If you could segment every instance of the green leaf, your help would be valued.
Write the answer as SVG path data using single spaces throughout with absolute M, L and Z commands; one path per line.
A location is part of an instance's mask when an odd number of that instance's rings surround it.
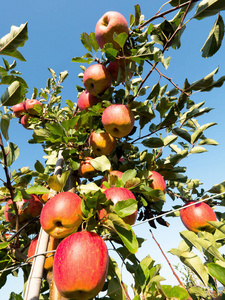
M 105 155 L 101 155 L 103 156 L 100 156 L 96 158 L 90 160 L 91 165 L 97 170 L 103 172 L 111 169 L 111 164 L 107 157 Z
M 186 252 L 184 251 L 180 256 L 181 261 L 187 266 L 200 278 L 202 282 L 206 285 L 208 284 L 208 281 L 209 277 L 206 268 L 203 264 L 201 260 L 195 253 L 191 252 Z
M 187 299 L 189 295 L 187 291 L 182 287 L 178 286 L 171 287 L 170 285 L 163 285 L 161 286 L 163 290 L 163 291 L 168 298 L 169 299 L 174 299 L 185 300 Z
M 175 135 L 168 135 L 167 137 L 163 139 L 164 146 L 170 145 L 172 143 L 176 141 L 178 137 Z
M 4 249 L 10 244 L 8 242 L 0 242 L 0 250 Z
M 186 2 L 188 1 L 185 0 L 173 0 L 168 3 L 172 6 L 177 6 Z
M 24 86 L 18 81 L 14 81 L 6 90 L 1 97 L 1 102 L 3 106 L 11 106 L 21 102 L 21 99 L 24 92 Z
M 41 162 L 38 160 L 37 160 L 34 166 L 37 172 L 38 171 L 40 173 L 44 173 L 45 171 L 45 169 Z
M 114 41 L 115 41 L 119 44 L 122 49 L 123 47 L 126 42 L 128 35 L 124 32 L 117 35 L 114 31 L 113 37 Z
M 224 259 L 223 257 L 217 249 L 214 244 L 215 244 L 215 242 L 213 236 L 212 236 L 211 240 L 207 240 L 206 238 L 198 238 L 198 240 L 197 241 L 200 246 L 204 249 L 205 249 L 205 251 L 211 254 L 211 255 L 219 260 L 224 261 Z M 207 238 L 210 236 L 208 233 Z
M 218 142 L 214 141 L 216 140 L 210 139 L 202 139 L 199 143 L 199 145 L 214 145 L 214 146 L 218 145 Z
M 137 202 L 136 200 L 131 198 L 123 201 L 119 201 L 115 204 L 114 208 L 117 214 L 122 218 L 123 218 L 132 214 L 137 210 Z
M 182 138 L 190 143 L 191 141 L 191 137 L 187 130 L 183 128 L 177 128 L 179 127 L 175 128 L 172 130 L 173 133 Z
M 20 52 L 16 50 L 18 47 L 22 47 L 28 39 L 28 36 L 27 23 L 23 24 L 22 23 L 20 27 L 14 26 L 11 27 L 11 32 L 0 39 L 0 54 L 5 55 L 11 56 L 19 59 L 20 60 L 25 61 L 24 57 L 22 56 Z
M 217 279 L 221 284 L 225 285 L 225 268 L 215 263 L 209 263 L 207 264 L 208 270 L 209 272 L 212 277 Z
M 201 136 L 205 130 L 212 126 L 217 125 L 216 123 L 210 122 L 212 123 L 208 123 L 203 125 L 191 135 L 191 144 L 194 144 Z
M 185 230 L 181 232 L 180 233 L 181 237 L 183 238 L 185 242 L 190 244 L 192 245 L 201 252 L 202 252 L 202 248 L 198 243 L 198 236 L 196 235 L 197 234 L 191 231 Z
M 7 158 L 6 156 L 7 162 L 7 166 L 10 167 L 14 161 L 18 158 L 20 151 L 17 145 L 14 144 L 10 142 L 8 147 L 5 147 L 5 153 L 7 153 Z M 2 155 L 1 153 L 1 157 L 2 159 Z
M 23 300 L 23 297 L 19 294 L 17 294 L 13 292 L 10 294 L 10 296 L 9 300 Z
M 82 184 L 77 188 L 80 193 L 83 194 L 89 193 L 91 192 L 95 192 L 101 189 L 100 187 L 95 184 L 95 183 L 92 182 L 87 184 Z
M 118 225 L 114 223 L 114 227 L 115 227 L 117 233 L 123 242 L 126 248 L 133 254 L 137 252 L 139 245 L 138 247 L 138 242 L 135 234 L 130 225 L 126 224 L 127 229 Z
M 206 152 L 208 151 L 203 147 L 197 146 L 193 148 L 192 148 L 190 152 L 192 154 L 196 154 Z
M 0 124 L 1 128 L 1 132 L 5 139 L 8 141 L 9 138 L 8 133 L 8 131 L 11 117 L 10 119 L 9 115 L 3 115 L 1 118 L 1 122 Z
M 85 32 L 81 34 L 81 41 L 84 47 L 90 52 L 92 52 L 92 46 L 89 39 L 89 35 Z
M 129 169 L 131 170 L 127 170 L 123 173 L 122 178 L 123 183 L 125 184 L 127 181 L 135 178 L 137 174 L 137 171 L 134 169 Z
M 224 0 L 202 0 L 197 7 L 194 17 L 195 18 L 199 20 L 200 20 L 206 17 L 212 16 L 218 13 L 222 10 L 225 10 L 225 4 Z
M 42 186 L 39 185 L 37 186 L 28 187 L 30 188 L 26 189 L 26 193 L 29 194 L 45 194 L 49 193 L 49 189 L 46 188 Z
M 142 141 L 142 143 L 145 147 L 152 148 L 159 148 L 164 146 L 164 143 L 162 139 L 160 138 L 151 137 L 149 138 L 148 138 Z
M 224 23 L 223 19 L 219 14 L 218 17 L 212 28 L 206 41 L 201 50 L 202 52 L 202 56 L 206 58 L 213 56 L 219 49 L 221 46 L 224 34 Z

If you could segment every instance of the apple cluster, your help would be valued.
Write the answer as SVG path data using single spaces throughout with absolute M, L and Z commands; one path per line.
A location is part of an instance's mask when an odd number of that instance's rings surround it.
M 29 129 L 29 121 L 30 117 L 35 117 L 39 115 L 41 113 L 39 113 L 42 109 L 42 104 L 39 100 L 35 99 L 27 99 L 24 101 L 19 103 L 12 106 L 12 108 L 14 115 L 18 118 L 20 118 L 20 122 L 24 128 Z

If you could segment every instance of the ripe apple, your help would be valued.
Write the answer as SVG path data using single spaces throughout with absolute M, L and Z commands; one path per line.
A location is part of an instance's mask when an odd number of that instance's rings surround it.
M 116 143 L 115 139 L 111 135 L 106 132 L 97 133 L 96 131 L 93 131 L 89 137 L 89 147 L 91 147 L 93 151 L 93 153 L 97 156 L 105 155 L 109 155 L 115 147 Z
M 29 115 L 25 114 L 26 115 L 22 115 L 20 119 L 20 123 L 21 123 L 23 127 L 29 130 L 33 130 L 30 128 L 29 127 L 29 120 L 31 117 Z
M 52 197 L 52 198 L 47 201 L 42 210 L 40 217 L 40 222 L 43 229 L 51 236 L 55 238 L 60 239 L 65 237 L 72 233 L 76 232 L 82 221 L 82 214 L 81 205 L 82 199 L 77 195 L 71 192 L 62 192 Z
M 80 95 L 78 99 L 78 106 L 79 110 L 84 110 L 86 111 L 94 105 L 102 101 L 97 97 L 91 94 L 86 90 L 84 90 Z
M 80 166 L 78 170 L 78 172 L 81 177 L 88 178 L 92 178 L 97 172 L 91 164 L 90 160 L 94 158 L 90 157 L 86 157 L 82 162 L 81 160 Z
M 25 104 L 24 102 L 26 112 L 31 115 L 39 115 L 39 108 L 38 111 L 34 108 L 36 107 L 38 108 L 40 106 L 42 110 L 42 106 L 41 102 L 36 99 L 29 99 L 25 100 Z
M 72 234 L 61 241 L 56 251 L 53 264 L 53 277 L 58 290 L 61 295 L 67 298 L 79 300 L 86 300 L 91 299 L 97 295 L 102 289 L 104 285 L 108 270 L 108 252 L 107 247 L 103 239 L 97 234 L 93 232 L 81 231 Z
M 54 252 L 46 254 L 46 257 L 44 267 L 47 271 L 48 270 L 52 269 L 53 266 Z M 38 241 L 38 234 L 31 242 L 29 247 L 28 250 L 28 258 L 34 255 L 35 255 L 35 253 Z M 50 236 L 49 238 L 47 250 L 48 251 L 56 250 L 57 247 L 59 243 L 59 239 L 56 239 Z M 34 259 L 29 260 L 30 261 Z
M 103 183 L 104 181 L 108 181 L 108 176 L 116 176 L 121 179 L 122 179 L 123 172 L 116 170 L 111 170 L 113 171 L 109 171 L 109 174 L 105 174 L 102 179 L 101 183 L 101 187 L 102 189 L 106 189 L 106 188 Z M 113 186 L 114 185 L 110 186 L 113 187 Z
M 103 192 L 105 193 L 107 200 L 111 200 L 114 204 L 114 205 L 119 201 L 121 201 L 129 199 L 136 199 L 134 195 L 129 189 L 121 187 L 110 187 L 112 188 L 105 189 Z M 130 225 L 132 225 L 136 222 L 137 214 L 137 209 L 134 213 L 123 218 L 124 222 Z M 107 218 L 107 213 L 105 209 L 103 209 L 99 212 L 99 216 L 101 220 L 102 219 Z
M 39 198 L 34 194 L 30 194 L 31 198 L 27 200 L 23 199 L 20 201 L 15 202 L 17 206 L 19 219 L 19 223 L 29 220 L 40 215 L 43 205 Z M 12 226 L 14 226 L 16 221 L 16 217 L 14 213 L 9 211 L 10 208 L 13 209 L 13 202 L 10 198 L 6 204 L 4 213 L 6 221 L 11 223 Z
M 95 30 L 95 36 L 98 44 L 100 48 L 104 48 L 102 47 L 107 43 L 112 43 L 114 48 L 118 51 L 120 49 L 120 45 L 113 39 L 113 35 L 115 32 L 118 36 L 120 33 L 124 33 L 129 34 L 129 29 L 128 24 L 125 18 L 121 13 L 114 11 L 108 11 L 99 19 L 96 25 Z
M 21 113 L 24 113 L 26 111 L 25 107 L 24 102 L 20 102 L 20 103 L 13 105 L 12 108 L 14 115 L 19 118 L 21 117 Z
M 151 171 L 152 174 L 149 177 L 149 179 L 153 179 L 152 183 L 150 185 L 151 188 L 154 189 L 158 189 L 164 192 L 165 194 L 166 192 L 166 184 L 164 179 L 163 176 L 159 173 L 155 171 Z
M 191 206 L 185 208 L 188 204 L 196 203 L 194 202 L 196 201 L 191 201 L 187 203 L 186 203 L 180 211 L 180 217 L 185 227 L 189 230 L 197 233 L 199 231 L 206 231 L 211 232 L 215 230 L 215 228 L 208 223 L 206 222 L 209 221 L 217 221 L 217 218 L 215 213 L 211 207 L 207 204 L 203 202 L 197 203 Z
M 126 68 L 129 64 L 132 61 L 122 58 L 119 59 L 117 59 L 114 61 L 109 63 L 108 68 L 114 81 L 117 81 L 119 72 L 121 70 L 122 73 L 120 82 L 125 82 L 126 78 L 132 79 L 133 73 L 126 70 Z
M 127 136 L 131 131 L 133 128 L 135 119 L 134 118 L 133 112 L 125 105 L 121 104 L 112 104 L 105 109 L 102 115 L 102 122 L 104 127 L 106 131 L 114 137 L 118 137 L 119 138 Z
M 101 64 L 93 64 L 86 69 L 84 73 L 83 79 L 83 83 L 86 89 L 90 94 L 94 96 L 101 95 L 109 88 L 110 88 L 112 83 L 112 79 L 111 75 L 109 71 L 106 67 Z

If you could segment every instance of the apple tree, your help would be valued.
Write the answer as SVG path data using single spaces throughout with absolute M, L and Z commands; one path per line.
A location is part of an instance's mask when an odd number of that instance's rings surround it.
M 1 180 L 0 194 L 1 202 L 0 227 L 0 287 L 4 286 L 8 275 L 16 275 L 19 267 L 24 275 L 25 299 L 31 299 L 27 295 L 34 287 L 28 284 L 33 269 L 40 269 L 41 284 L 38 292 L 32 299 L 135 299 L 225 299 L 225 293 L 218 290 L 218 283 L 225 287 L 225 261 L 220 249 L 225 243 L 225 233 L 224 214 L 216 210 L 224 205 L 224 182 L 215 184 L 208 192 L 201 188 L 200 180 L 188 178 L 184 164 L 187 157 L 202 153 L 218 143 L 207 134 L 207 129 L 214 126 L 215 122 L 201 124 L 198 118 L 212 111 L 204 102 L 193 101 L 192 94 L 207 92 L 224 85 L 225 75 L 215 80 L 217 69 L 194 82 L 185 79 L 183 86 L 179 86 L 161 70 L 173 68 L 171 58 L 166 52 L 171 48 L 175 59 L 176 50 L 182 48 L 181 38 L 192 20 L 200 20 L 214 16 L 215 22 L 201 50 L 204 58 L 212 57 L 220 48 L 224 33 L 224 22 L 220 12 L 225 9 L 225 2 L 221 0 L 170 0 L 163 5 L 154 16 L 142 15 L 141 6 L 137 4 L 131 12 L 129 22 L 120 14 L 109 12 L 98 21 L 92 33 L 81 33 L 81 42 L 84 47 L 84 56 L 71 58 L 72 62 L 80 65 L 77 88 L 77 101 L 62 99 L 63 82 L 68 76 L 67 70 L 57 74 L 50 67 L 46 86 L 39 90 L 28 86 L 21 73 L 16 70 L 16 60 L 25 60 L 18 48 L 29 42 L 27 23 L 11 27 L 11 31 L 0 39 L 0 53 L 3 57 L 3 64 L 0 68 L 1 85 L 7 86 L 1 97 L 0 155 L 4 176 Z M 155 262 L 150 253 L 140 261 L 135 254 L 145 241 L 146 236 L 136 236 L 132 225 L 145 222 L 149 224 L 149 229 L 167 225 L 167 216 L 180 219 L 188 229 L 180 232 L 182 240 L 179 245 L 170 250 L 197 279 L 188 285 L 173 271 L 178 281 L 176 286 L 164 285 L 160 272 L 161 266 Z M 28 141 L 34 148 L 38 143 L 43 147 L 45 164 L 37 157 L 33 169 L 22 166 L 17 170 L 13 169 L 13 164 L 19 156 L 19 148 L 8 138 L 12 118 L 18 118 L 18 125 L 33 131 L 32 138 Z M 104 251 L 99 254 L 101 243 L 114 249 L 133 281 L 130 287 L 124 280 L 117 262 Z M 50 235 L 45 248 L 48 252 L 46 262 L 52 260 L 48 266 L 35 264 L 40 256 L 34 239 L 43 245 L 41 233 Z M 169 213 L 163 210 L 167 198 L 173 201 Z M 91 286 L 91 269 L 99 280 L 95 287 Z M 69 247 L 67 241 L 75 241 L 72 249 L 79 248 L 75 254 Z M 21 295 L 11 294 L 10 299 L 23 299 L 21 286 Z M 85 235 L 92 241 L 80 244 Z M 69 285 L 68 268 L 73 282 Z M 32 97 L 28 100 L 27 93 L 32 90 Z M 63 200 L 56 205 L 55 198 Z M 178 199 L 183 201 L 183 205 L 178 204 Z M 104 270 L 100 270 L 99 265 L 104 265 Z M 168 84 L 162 85 L 164 79 Z M 82 279 L 76 278 L 77 273 Z M 82 266 L 76 260 L 77 256 Z

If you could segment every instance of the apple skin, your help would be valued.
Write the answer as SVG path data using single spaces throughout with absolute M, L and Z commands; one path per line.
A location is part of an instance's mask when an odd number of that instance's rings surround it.
M 108 181 L 108 175 L 110 176 L 111 175 L 116 176 L 121 179 L 122 179 L 123 173 L 123 172 L 117 170 L 116 170 L 109 171 L 109 174 L 106 174 L 103 176 L 101 183 L 101 187 L 102 189 L 106 189 L 106 188 L 103 183 L 104 181 Z
M 114 81 L 116 82 L 118 77 L 119 72 L 120 68 L 122 72 L 122 77 L 121 82 L 125 82 L 126 78 L 127 78 L 131 79 L 133 75 L 132 71 L 131 73 L 130 71 L 127 75 L 126 66 L 132 61 L 128 60 L 127 60 L 123 58 L 119 58 L 121 59 L 117 59 L 114 61 L 109 63 L 108 68 Z
M 109 260 L 107 247 L 104 241 L 100 236 L 93 232 L 81 231 L 72 234 L 63 240 L 61 242 L 57 248 L 54 258 L 53 267 L 53 276 L 57 289 L 62 296 L 78 300 L 87 300 L 96 296 L 102 289 L 104 285 L 108 270 L 108 264 Z
M 91 164 L 90 160 L 94 158 L 90 157 L 86 157 L 82 162 L 81 160 L 80 166 L 78 170 L 78 172 L 81 177 L 88 178 L 92 178 L 97 172 Z
M 41 102 L 36 99 L 26 99 L 24 103 L 26 112 L 31 115 L 35 115 L 33 116 L 39 115 L 37 111 L 35 110 L 34 106 L 37 105 L 41 106 L 42 109 L 42 105 Z
M 27 200 L 25 199 L 23 199 L 20 201 L 15 202 L 17 206 L 18 210 L 19 219 L 19 223 L 29 220 L 35 217 L 39 216 L 42 210 L 43 205 L 39 198 L 34 194 L 30 194 L 31 198 Z M 12 226 L 14 226 L 16 222 L 16 215 L 8 211 L 13 202 L 10 198 L 6 204 L 4 214 L 6 221 L 11 223 Z M 22 209 L 24 204 L 25 204 L 28 203 L 28 205 L 24 210 Z
M 201 203 L 196 202 L 196 204 L 186 208 L 181 209 L 180 212 L 180 217 L 184 225 L 187 229 L 196 233 L 199 231 L 203 230 L 205 231 L 212 232 L 216 229 L 205 221 L 217 221 L 217 218 L 215 213 L 211 207 L 207 204 L 203 202 L 199 202 Z M 195 201 L 191 201 L 187 203 L 182 207 L 188 206 L 186 205 L 190 204 L 195 203 Z
M 29 115 L 25 114 L 26 115 L 22 115 L 20 119 L 20 122 L 25 129 L 31 130 L 33 129 L 29 128 L 29 120 L 31 117 Z
M 95 96 L 91 95 L 87 90 L 84 90 L 80 95 L 78 99 L 78 106 L 79 110 L 83 110 L 88 111 L 88 108 L 90 108 L 94 105 L 95 105 L 100 102 L 101 102 L 101 100 Z
M 89 147 L 91 147 L 93 151 L 93 153 L 97 156 L 106 155 L 106 156 L 110 154 L 113 150 L 115 147 L 116 143 L 115 139 L 111 135 L 106 132 L 96 133 L 96 131 L 93 131 L 89 137 Z
M 159 173 L 155 171 L 151 171 L 152 174 L 149 177 L 149 179 L 153 179 L 152 183 L 150 185 L 151 188 L 154 189 L 158 189 L 164 192 L 165 195 L 166 191 L 166 184 L 164 179 L 162 175 Z
M 34 255 L 35 255 L 35 253 L 38 241 L 38 234 L 31 242 L 29 247 L 28 250 L 28 258 Z M 54 255 L 51 255 L 55 253 L 54 252 L 46 254 L 46 257 L 44 267 L 47 270 L 51 270 L 53 266 L 53 263 Z M 59 240 L 54 238 L 50 236 L 49 238 L 47 250 L 48 251 L 56 250 L 57 247 L 59 243 Z M 34 259 L 29 260 L 30 261 Z
M 134 126 L 134 121 L 135 121 L 133 113 L 126 105 L 120 104 L 113 104 L 109 106 L 103 111 L 102 118 L 102 123 L 105 129 L 108 133 L 114 137 L 121 138 L 126 136 L 130 133 Z
M 19 118 L 21 117 L 21 113 L 25 113 L 26 109 L 25 110 L 25 106 L 23 102 L 20 102 L 20 103 L 13 105 L 12 108 L 14 115 Z
M 120 187 L 112 187 L 108 189 L 106 189 L 102 192 L 105 193 L 107 200 L 111 200 L 114 204 L 114 205 L 119 201 L 121 201 L 126 200 L 131 198 L 136 200 L 136 199 L 134 195 L 131 191 L 126 188 Z M 134 212 L 134 213 L 123 218 L 123 221 L 126 223 L 130 225 L 132 225 L 136 222 L 137 216 L 137 211 Z M 107 219 L 107 213 L 105 209 L 101 209 L 103 210 L 100 210 L 99 215 L 100 219 Z
M 83 76 L 83 83 L 86 89 L 90 94 L 94 96 L 101 95 L 109 88 L 111 87 L 112 81 L 112 77 L 109 71 L 106 67 L 101 64 L 93 64 L 86 69 Z
M 76 232 L 82 221 L 82 217 L 83 213 L 82 214 L 81 205 L 82 199 L 77 195 L 71 192 L 62 192 L 52 197 L 52 198 L 47 201 L 42 210 L 40 217 L 40 222 L 43 229 L 51 236 L 57 239 L 64 238 L 72 233 Z
M 95 30 L 95 36 L 98 44 L 100 48 L 104 48 L 102 47 L 107 43 L 112 43 L 114 48 L 118 51 L 120 49 L 120 45 L 115 41 L 114 41 L 113 37 L 114 31 L 118 36 L 118 34 L 123 33 L 129 34 L 129 29 L 128 24 L 125 18 L 121 13 L 114 11 L 108 11 L 99 19 L 96 25 Z

